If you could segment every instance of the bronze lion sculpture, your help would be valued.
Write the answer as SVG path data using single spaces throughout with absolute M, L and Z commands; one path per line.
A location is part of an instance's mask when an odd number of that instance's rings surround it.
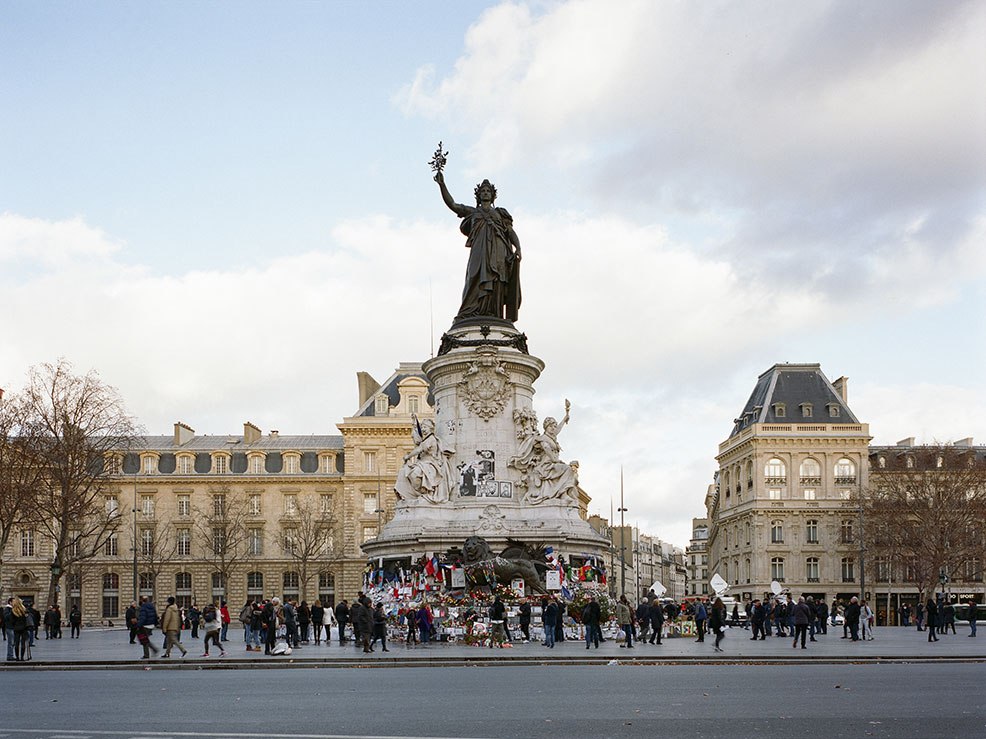
M 466 540 L 463 549 L 463 562 L 469 578 L 476 584 L 492 586 L 487 574 L 490 565 L 494 578 L 497 583 L 507 586 L 516 578 L 522 579 L 529 592 L 547 594 L 543 585 L 537 562 L 531 559 L 529 555 L 522 547 L 516 546 L 507 547 L 501 555 L 495 555 L 487 541 L 480 536 L 472 536 Z

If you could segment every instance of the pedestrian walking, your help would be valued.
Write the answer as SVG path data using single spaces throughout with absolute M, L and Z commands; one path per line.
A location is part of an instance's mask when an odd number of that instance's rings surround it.
M 649 612 L 652 627 L 651 636 L 648 643 L 653 644 L 662 645 L 662 635 L 665 617 L 665 614 L 658 598 L 654 597 L 651 601 Z
M 917 631 L 924 631 L 923 627 L 925 616 L 925 609 L 923 605 L 919 602 L 915 608 L 915 616 Z
M 152 651 L 156 654 L 159 650 L 151 643 L 151 634 L 153 629 L 158 623 L 158 614 L 150 596 L 143 596 L 138 610 L 137 625 L 137 638 L 143 650 L 143 655 L 140 659 L 149 659 Z M 70 621 L 73 625 L 72 630 L 74 636 L 76 629 L 73 620 L 73 616 L 77 616 L 81 620 L 77 607 L 73 605 L 73 610 L 70 616 Z
M 708 617 L 708 612 L 704 602 L 700 599 L 696 604 L 695 609 L 696 642 L 700 643 L 704 642 L 705 628 Z
M 726 616 L 726 610 L 721 598 L 717 597 L 712 607 L 709 617 L 709 624 L 710 628 L 715 634 L 715 641 L 714 648 L 716 652 L 720 652 L 725 651 L 719 646 L 724 636 L 724 631 Z
M 183 657 L 187 656 L 187 651 L 178 638 L 182 627 L 182 618 L 175 601 L 175 597 L 171 596 L 167 599 L 167 605 L 161 617 L 161 627 L 165 634 L 165 651 L 161 658 L 170 658 L 172 647 L 177 646 Z
M 594 645 L 597 650 L 599 646 L 599 626 L 601 618 L 601 610 L 595 596 L 590 595 L 588 601 L 584 607 L 581 616 L 585 630 L 586 649 L 590 649 L 590 644 Z
M 616 616 L 618 625 L 623 631 L 625 636 L 624 643 L 620 644 L 620 647 L 633 648 L 633 637 L 632 616 L 630 606 L 625 594 L 622 594 L 619 599 L 616 606 Z
M 137 619 L 138 609 L 136 601 L 132 601 L 130 605 L 125 612 L 125 621 L 129 631 L 129 643 L 134 644 L 136 640 L 137 630 Z
M 210 603 L 203 608 L 201 619 L 201 624 L 204 631 L 204 652 L 202 656 L 206 657 L 210 656 L 210 642 L 218 648 L 220 652 L 220 657 L 225 656 L 225 652 L 222 644 L 220 638 L 222 624 L 221 619 L 221 615 L 213 604 Z
M 388 651 L 386 640 L 386 635 L 387 619 L 383 609 L 383 602 L 378 602 L 373 612 L 372 619 L 373 638 L 370 645 L 371 651 L 378 639 L 381 643 L 383 653 Z
M 81 632 L 81 628 L 82 616 L 80 611 L 78 605 L 73 604 L 71 608 L 69 616 L 70 632 L 70 638 L 80 638 Z
M 967 616 L 970 626 L 970 632 L 969 637 L 976 637 L 977 627 L 977 612 L 976 614 L 977 605 L 975 601 L 970 599 L 968 603 L 968 611 Z
M 228 641 L 227 635 L 228 633 L 228 628 L 231 622 L 231 617 L 226 600 L 221 600 L 221 605 L 219 611 L 221 619 L 221 629 L 220 640 L 223 642 Z

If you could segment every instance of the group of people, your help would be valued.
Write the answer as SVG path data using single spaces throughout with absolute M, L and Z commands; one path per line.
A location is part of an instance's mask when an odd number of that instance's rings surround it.
M 953 635 L 956 634 L 956 612 L 955 605 L 947 598 L 928 598 L 925 605 L 918 603 L 915 609 L 916 625 L 918 631 L 928 630 L 928 642 L 939 641 L 939 635 L 946 635 L 950 629 Z M 977 632 L 977 604 L 970 599 L 966 605 L 967 609 L 966 617 L 970 626 L 969 637 L 975 637 Z
M 31 650 L 35 645 L 39 624 L 44 627 L 45 639 L 62 639 L 62 614 L 59 606 L 55 604 L 49 607 L 43 615 L 31 604 L 16 596 L 11 596 L 7 601 L 2 612 L 2 635 L 7 644 L 7 661 L 27 661 L 31 659 Z M 77 605 L 73 605 L 69 615 L 69 621 L 71 628 L 71 638 L 79 638 L 81 631 L 81 612 Z

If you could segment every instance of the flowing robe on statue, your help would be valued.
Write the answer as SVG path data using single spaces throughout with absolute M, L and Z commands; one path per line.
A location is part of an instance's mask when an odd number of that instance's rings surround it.
M 415 449 L 416 456 L 406 461 L 399 471 L 394 487 L 396 492 L 401 499 L 423 498 L 432 503 L 444 503 L 449 501 L 454 480 L 450 457 L 454 453 L 447 449 L 434 433 L 429 433 L 418 445 Z
M 577 488 L 578 482 L 575 470 L 571 465 L 560 460 L 561 448 L 556 438 L 546 432 L 530 437 L 522 443 L 519 455 L 511 460 L 509 465 L 521 472 L 527 487 L 525 498 L 527 502 L 534 504 L 553 498 L 558 498 L 568 495 L 577 501 Z
M 466 247 L 470 249 L 461 306 L 455 319 L 485 316 L 503 318 L 516 322 L 521 301 L 519 274 L 519 263 L 515 260 L 510 237 L 513 221 L 506 209 L 498 208 L 470 207 L 460 223 L 460 231 L 467 236 Z

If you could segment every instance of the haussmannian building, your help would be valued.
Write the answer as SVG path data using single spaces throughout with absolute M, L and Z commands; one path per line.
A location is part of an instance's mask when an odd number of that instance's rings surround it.
M 730 584 L 730 596 L 745 599 L 769 595 L 774 580 L 793 593 L 846 599 L 859 593 L 858 493 L 867 485 L 869 428 L 858 420 L 848 405 L 846 377 L 830 382 L 817 364 L 776 364 L 762 374 L 727 439 L 718 446 L 716 482 L 706 497 L 708 529 L 708 577 L 717 572 Z
M 114 532 L 94 556 L 65 569 L 58 600 L 66 614 L 72 604 L 79 604 L 86 622 L 117 621 L 136 594 L 162 599 L 174 594 L 182 606 L 224 599 L 239 608 L 249 596 L 296 598 L 333 604 L 342 598 L 351 599 L 361 587 L 367 560 L 360 548 L 392 516 L 396 499 L 393 486 L 404 455 L 412 448 L 411 419 L 434 417 L 430 389 L 419 363 L 404 363 L 381 385 L 366 373 L 358 373 L 359 408 L 337 425 L 340 434 L 301 436 L 263 430 L 246 422 L 240 434 L 199 435 L 186 423 L 176 423 L 172 435 L 139 437 L 136 444 L 105 460 L 113 476 L 103 492 L 103 514 L 117 519 Z M 20 595 L 44 610 L 52 555 L 51 546 L 34 530 L 24 529 L 12 536 L 5 558 L 3 591 Z

